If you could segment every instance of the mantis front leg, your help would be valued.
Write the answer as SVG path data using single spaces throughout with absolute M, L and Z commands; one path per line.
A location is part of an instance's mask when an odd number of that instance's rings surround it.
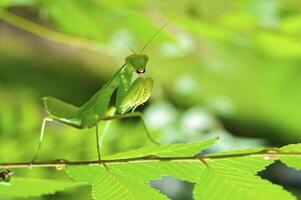
M 47 121 L 48 122 L 53 121 L 53 119 L 49 118 L 46 117 L 45 119 L 44 117 L 41 128 L 39 141 L 38 148 L 35 155 L 32 160 L 31 163 L 34 163 L 38 156 L 40 152 L 42 145 L 42 143 L 44 138 L 44 134 Z
M 99 118 L 97 117 L 98 118 L 97 121 L 96 126 L 95 124 L 96 134 L 97 148 L 98 158 L 99 162 L 101 159 L 101 155 L 100 150 L 101 148 L 99 139 L 98 126 Z M 102 141 L 101 142 L 102 144 Z
M 102 132 L 101 137 L 99 137 L 99 121 L 100 123 L 102 119 L 97 115 L 96 114 L 97 121 L 95 125 L 96 135 L 97 148 L 98 158 L 99 162 L 101 159 L 101 149 L 103 142 L 104 137 L 108 129 L 110 121 L 106 121 L 104 122 Z M 106 117 L 113 117 L 116 111 L 117 110 L 113 107 L 109 109 L 106 114 Z
M 149 140 L 153 143 L 157 145 L 160 145 L 160 143 L 153 139 L 150 134 L 147 127 L 144 119 L 142 114 L 139 112 L 132 112 L 134 113 L 129 113 L 123 114 L 112 116 L 102 118 L 101 120 L 105 120 L 105 121 L 109 120 L 120 119 L 128 118 L 139 117 L 141 119 L 143 126 L 145 130 L 145 132 Z

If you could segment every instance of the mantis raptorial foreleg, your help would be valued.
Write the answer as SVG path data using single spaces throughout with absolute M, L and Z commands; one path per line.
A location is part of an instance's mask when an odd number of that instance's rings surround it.
M 103 125 L 102 132 L 101 136 L 99 138 L 99 123 L 103 121 L 97 116 L 96 115 L 97 121 L 95 126 L 96 130 L 96 136 L 97 146 L 98 160 L 101 160 L 101 149 L 103 142 L 104 137 L 109 127 L 110 121 L 105 121 L 101 124 Z M 112 107 L 107 111 L 106 116 L 107 117 L 113 117 L 116 112 L 116 111 L 115 107 Z
M 95 125 L 96 133 L 97 148 L 98 158 L 99 162 L 101 159 L 101 150 L 103 142 L 104 137 L 109 127 L 109 124 L 111 120 L 129 118 L 135 117 L 139 117 L 141 119 L 142 123 L 147 135 L 148 139 L 155 144 L 158 145 L 160 144 L 152 138 L 149 132 L 142 114 L 138 112 L 123 114 L 113 116 L 114 113 L 115 115 L 115 109 L 111 109 L 110 114 L 103 118 L 97 120 L 97 124 Z M 99 136 L 99 123 L 103 121 L 105 121 L 103 125 L 102 133 L 100 137 Z
M 101 119 L 106 121 L 109 120 L 121 119 L 128 118 L 139 117 L 141 120 L 147 136 L 150 141 L 157 145 L 160 145 L 160 143 L 153 139 L 150 134 L 146 125 L 143 115 L 139 112 L 132 112 L 134 113 L 129 113 L 117 115 L 110 117 L 106 117 Z
M 100 150 L 101 148 L 99 138 L 98 128 L 98 124 L 99 120 L 97 120 L 97 124 L 95 125 L 96 133 L 97 148 L 98 158 L 98 160 L 101 160 L 101 154 Z M 102 141 L 101 142 L 102 144 Z
M 48 122 L 53 121 L 53 119 L 49 118 L 45 117 L 47 118 L 44 118 L 42 124 L 40 134 L 38 148 L 34 157 L 31 162 L 32 163 L 34 163 L 38 156 L 40 152 L 42 144 L 44 137 L 44 133 L 47 121 Z

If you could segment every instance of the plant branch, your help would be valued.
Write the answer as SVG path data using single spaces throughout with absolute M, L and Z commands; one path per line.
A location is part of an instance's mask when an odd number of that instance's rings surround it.
M 64 33 L 52 30 L 38 24 L 31 22 L 31 21 L 7 11 L 3 10 L 0 10 L 0 19 L 1 19 L 21 29 L 36 35 L 43 38 L 59 43 L 79 48 L 95 51 L 95 52 L 108 54 L 109 50 L 109 49 L 100 43 L 94 40 L 91 40 L 78 37 L 74 36 Z
M 188 161 L 201 161 L 205 163 L 211 160 L 228 159 L 232 158 L 245 157 L 261 157 L 264 159 L 277 159 L 280 157 L 286 157 L 301 158 L 301 152 L 290 153 L 277 151 L 277 149 L 265 149 L 257 152 L 245 153 L 228 154 L 220 155 L 217 154 L 197 156 L 177 157 L 160 157 L 153 155 L 132 158 L 110 159 L 106 160 L 76 161 L 58 160 L 47 162 L 42 162 L 32 163 L 28 162 L 16 163 L 0 163 L 0 168 L 4 169 L 25 168 L 48 168 L 50 167 L 63 168 L 67 166 L 74 166 L 87 165 L 92 166 L 112 164 L 123 163 L 147 162 L 156 161 L 178 162 L 181 161 L 183 162 Z

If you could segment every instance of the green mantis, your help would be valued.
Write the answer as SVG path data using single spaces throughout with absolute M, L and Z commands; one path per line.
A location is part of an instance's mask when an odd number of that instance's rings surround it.
M 125 62 L 121 68 L 115 73 L 111 80 L 102 87 L 93 97 L 80 107 L 77 107 L 52 97 L 43 97 L 42 100 L 46 111 L 49 117 L 44 118 L 42 123 L 38 148 L 36 153 L 31 163 L 34 163 L 38 156 L 41 149 L 46 123 L 50 121 L 55 121 L 78 129 L 91 128 L 95 127 L 97 145 L 98 159 L 101 160 L 101 155 L 100 151 L 104 133 L 101 138 L 99 138 L 98 129 L 98 123 L 102 121 L 133 117 L 140 117 L 142 121 L 148 137 L 153 143 L 158 144 L 151 136 L 148 131 L 141 113 L 133 111 L 139 106 L 146 102 L 150 97 L 153 87 L 153 80 L 148 77 L 144 77 L 146 70 L 146 65 L 148 61 L 148 56 L 142 53 L 143 51 L 151 41 L 171 20 L 169 20 L 151 37 L 139 53 L 137 53 L 132 49 L 133 54 L 125 58 Z M 114 92 L 116 92 L 116 97 L 115 106 L 108 108 L 111 99 Z

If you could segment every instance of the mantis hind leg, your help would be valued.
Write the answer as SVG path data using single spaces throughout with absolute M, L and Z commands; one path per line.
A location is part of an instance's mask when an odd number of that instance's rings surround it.
M 34 163 L 36 160 L 40 152 L 42 145 L 43 140 L 44 138 L 44 134 L 47 121 L 48 122 L 53 121 L 53 119 L 49 118 L 44 118 L 42 124 L 40 134 L 39 142 L 38 147 L 36 153 L 31 162 L 32 163 Z
M 105 117 L 100 120 L 108 120 L 121 119 L 128 118 L 139 117 L 141 119 L 143 126 L 145 130 L 145 132 L 149 140 L 153 143 L 157 145 L 160 145 L 160 143 L 153 139 L 149 132 L 144 119 L 142 114 L 139 112 L 132 112 L 134 113 L 129 113 L 125 114 L 117 115 L 110 117 Z

